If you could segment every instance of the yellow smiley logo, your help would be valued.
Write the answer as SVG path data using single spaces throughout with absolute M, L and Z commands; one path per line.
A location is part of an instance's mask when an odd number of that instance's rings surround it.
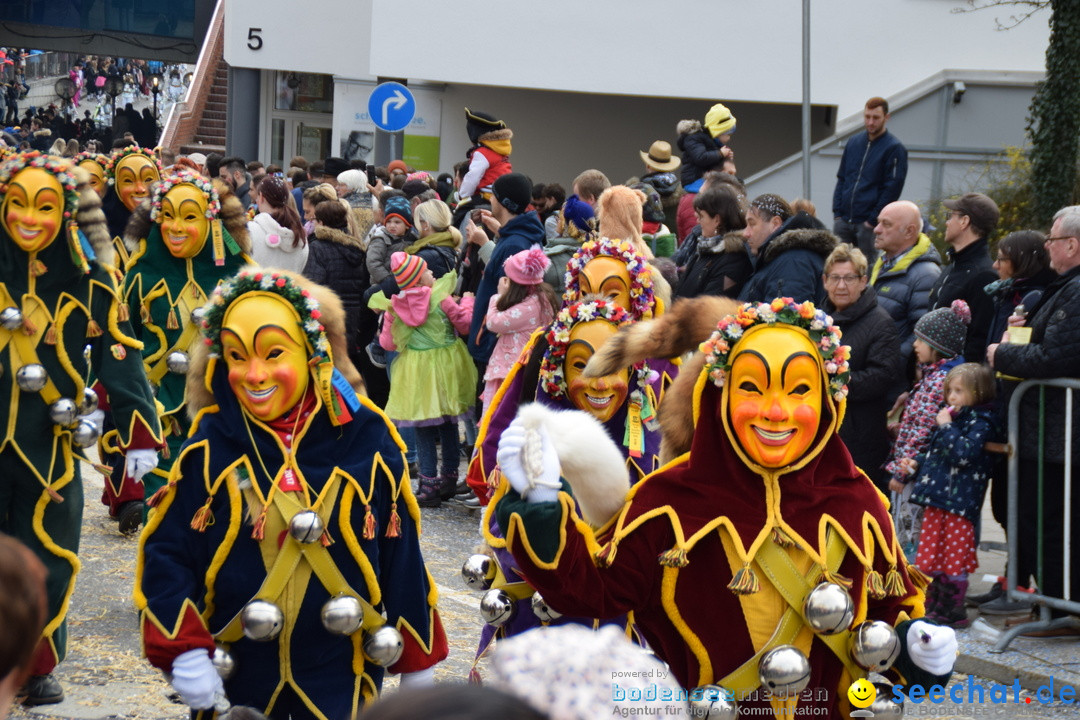
M 866 708 L 873 704 L 876 699 L 877 691 L 874 685 L 865 678 L 861 678 L 852 683 L 847 692 L 847 695 L 851 705 L 857 708 Z

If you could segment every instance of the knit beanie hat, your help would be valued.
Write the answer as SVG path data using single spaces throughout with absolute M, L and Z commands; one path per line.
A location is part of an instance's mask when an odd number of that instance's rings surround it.
M 722 104 L 718 103 L 710 108 L 705 117 L 704 125 L 709 131 L 713 138 L 726 134 L 734 132 L 736 125 L 736 120 L 728 108 Z
M 417 286 L 423 273 L 428 269 L 427 264 L 420 256 L 407 254 L 399 251 L 391 254 L 391 270 L 400 289 L 407 290 Z
M 542 282 L 545 270 L 550 266 L 550 261 L 543 251 L 539 246 L 535 245 L 528 250 L 519 252 L 507 259 L 504 263 L 504 272 L 510 280 L 520 285 L 535 285 Z
M 497 178 L 492 185 L 492 191 L 495 199 L 509 211 L 516 215 L 524 213 L 531 202 L 532 196 L 532 183 L 528 177 L 521 173 L 507 173 Z
M 562 214 L 565 226 L 566 235 L 573 236 L 570 226 L 573 225 L 578 234 L 592 231 L 595 224 L 595 213 L 593 207 L 574 194 L 567 198 L 562 209 Z
M 397 159 L 390 162 L 387 166 L 387 172 L 392 173 L 396 170 L 402 173 L 407 173 L 408 171 L 407 165 L 401 159 Z
M 967 330 L 971 317 L 970 309 L 965 301 L 958 299 L 953 301 L 949 308 L 939 308 L 923 315 L 917 322 L 914 329 L 914 334 L 946 358 L 951 358 L 960 354 L 964 348 Z
M 410 203 L 407 198 L 400 196 L 393 196 L 387 200 L 383 208 L 384 218 L 384 222 L 394 215 L 403 220 L 408 227 L 412 227 L 412 216 Z

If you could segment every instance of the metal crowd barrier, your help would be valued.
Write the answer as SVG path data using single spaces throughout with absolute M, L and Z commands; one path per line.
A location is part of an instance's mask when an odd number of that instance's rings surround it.
M 1009 628 L 1000 635 L 991 652 L 1004 652 L 1015 637 L 1031 631 L 1080 626 L 1080 598 L 1071 598 L 1072 560 L 1072 464 L 1074 390 L 1080 389 L 1080 379 L 1059 378 L 1043 380 L 1025 380 L 1016 387 L 1010 400 L 1008 415 L 1008 527 L 1007 596 L 1010 600 L 1034 602 L 1038 608 L 1039 619 Z M 1020 404 L 1026 392 L 1039 387 L 1039 468 L 1037 488 L 1025 488 L 1025 492 L 1035 492 L 1038 511 L 1038 541 L 1035 577 L 1040 581 L 1043 577 L 1043 560 L 1047 553 L 1058 552 L 1062 554 L 1063 584 L 1063 598 L 1042 595 L 1042 587 L 1032 593 L 1015 590 L 1021 581 L 1026 585 L 1029 578 L 1018 578 L 1019 512 L 1019 458 Z M 1065 392 L 1064 481 L 1064 496 L 1060 498 L 1044 498 L 1043 475 L 1043 447 L 1045 435 L 1045 388 L 1063 388 Z M 1046 506 L 1063 508 L 1063 542 L 1060 548 L 1044 548 L 1043 535 L 1043 514 Z M 1050 615 L 1051 608 L 1073 614 L 1072 616 L 1052 619 Z

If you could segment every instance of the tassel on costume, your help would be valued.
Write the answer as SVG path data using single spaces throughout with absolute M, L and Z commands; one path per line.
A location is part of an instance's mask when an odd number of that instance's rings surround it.
M 905 593 L 904 583 L 895 565 L 890 567 L 886 575 L 884 589 L 887 594 L 894 597 L 903 597 Z
M 790 537 L 782 528 L 775 526 L 772 531 L 772 539 L 775 544 L 783 548 L 790 548 L 795 547 L 796 543 Z
M 333 540 L 330 535 L 328 531 L 324 529 L 324 530 L 320 537 L 320 542 L 323 547 L 328 547 L 333 544 Z
M 740 568 L 735 574 L 732 580 L 727 587 L 731 592 L 737 595 L 747 595 L 757 593 L 760 589 L 760 583 L 749 563 Z
M 118 320 L 122 322 L 130 320 L 130 311 L 129 306 L 125 303 L 118 303 Z
M 175 308 L 170 308 L 166 321 L 166 329 L 171 330 L 175 330 L 179 329 L 179 323 L 176 315 Z
M 659 563 L 666 567 L 670 567 L 681 568 L 687 566 L 689 562 L 687 556 L 686 550 L 681 548 L 673 548 L 661 553 L 658 557 Z
M 29 274 L 33 277 L 39 277 L 43 275 L 47 272 L 47 268 L 45 264 L 35 257 L 29 264 Z
M 836 572 L 832 572 L 825 570 L 822 575 L 822 581 L 837 584 L 849 590 L 853 587 L 853 582 L 851 579 Z
M 372 513 L 370 504 L 365 504 L 365 513 L 363 523 L 363 530 L 362 537 L 366 540 L 371 540 L 375 538 L 376 526 L 376 521 Z
M 168 490 L 169 490 L 173 487 L 173 483 L 168 483 L 160 488 L 147 500 L 146 505 L 150 507 L 156 507 L 159 502 L 163 499 Z
M 868 595 L 871 599 L 880 600 L 886 597 L 883 580 L 881 573 L 875 570 L 871 569 L 867 572 L 866 579 L 866 587 Z
M 262 508 L 262 509 L 254 524 L 251 535 L 252 539 L 259 541 L 264 540 L 265 530 L 265 525 L 267 520 L 268 504 Z
M 32 322 L 29 316 L 24 316 L 22 322 L 21 328 L 24 334 L 28 336 L 32 336 L 36 334 L 37 330 L 36 324 Z
M 613 561 L 617 548 L 615 542 L 612 541 L 605 544 L 596 554 L 596 564 L 600 567 L 605 568 L 610 566 Z
M 56 345 L 58 340 L 56 327 L 55 323 L 51 323 L 45 334 L 44 341 L 47 345 Z
M 59 495 L 59 493 L 50 486 L 45 487 L 46 492 L 49 496 L 51 501 L 57 503 L 63 503 L 64 499 Z
M 385 537 L 396 538 L 400 536 L 400 532 L 401 522 L 400 517 L 397 511 L 397 505 L 396 501 L 392 503 L 390 516 Z
M 103 333 L 102 329 L 98 323 L 94 320 L 90 319 L 87 325 L 86 337 L 100 337 Z
M 194 515 L 190 524 L 190 528 L 199 532 L 204 532 L 206 528 L 214 523 L 214 517 L 211 509 L 212 497 L 208 497 L 206 503 L 197 510 Z
M 140 307 L 140 319 L 143 324 L 147 324 L 150 318 L 149 309 L 144 303 Z

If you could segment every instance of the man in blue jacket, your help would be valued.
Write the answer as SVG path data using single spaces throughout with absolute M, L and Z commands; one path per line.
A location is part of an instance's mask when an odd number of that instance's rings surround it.
M 845 146 L 837 175 L 838 179 L 833 197 L 834 233 L 843 241 L 857 246 L 872 263 L 875 256 L 874 241 L 874 226 L 881 211 L 886 205 L 899 199 L 904 186 L 907 170 L 907 151 L 901 142 L 885 129 L 889 116 L 888 102 L 880 97 L 874 97 L 867 101 L 864 111 L 865 131 L 852 137 Z
M 481 378 L 497 339 L 496 334 L 486 330 L 484 323 L 490 299 L 496 292 L 499 280 L 504 276 L 503 264 L 509 257 L 534 245 L 543 245 L 545 238 L 544 227 L 535 211 L 528 210 L 532 196 L 532 182 L 522 173 L 509 173 L 499 177 L 492 185 L 492 208 L 490 212 L 481 210 L 483 224 L 498 235 L 493 245 L 481 228 L 472 225 L 468 235 L 468 241 L 480 245 L 480 256 L 485 262 L 483 274 L 476 292 L 474 310 L 468 338 L 468 348 L 479 368 Z

